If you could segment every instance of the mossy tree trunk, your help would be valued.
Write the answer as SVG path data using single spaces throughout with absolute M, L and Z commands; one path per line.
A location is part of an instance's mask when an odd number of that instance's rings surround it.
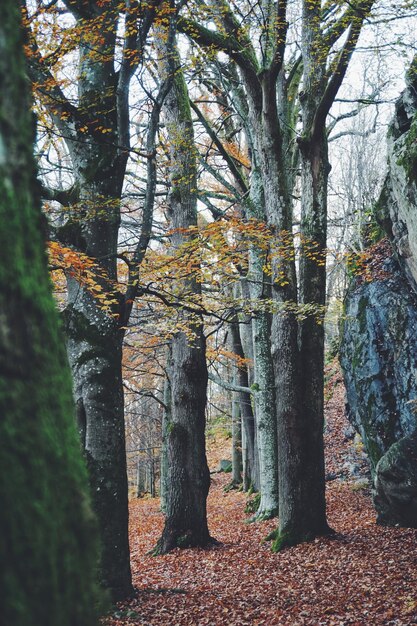
M 0 555 L 2 565 L 0 576 L 0 623 L 18 626 L 92 626 L 97 623 L 98 586 L 96 581 L 98 554 L 95 524 L 88 496 L 87 476 L 76 431 L 70 374 L 49 281 L 39 192 L 32 153 L 34 136 L 20 28 L 19 2 L 5 0 L 0 9 L 0 213 L 2 226 L 0 232 Z
M 125 298 L 119 293 L 115 293 L 117 277 L 117 248 L 121 214 L 120 204 L 123 183 L 130 147 L 129 106 L 129 83 L 139 64 L 157 0 L 151 0 L 144 8 L 138 3 L 126 3 L 126 30 L 123 51 L 116 65 L 114 55 L 119 54 L 117 32 L 121 16 L 118 2 L 67 0 L 63 2 L 77 23 L 74 30 L 78 37 L 79 64 L 77 81 L 78 95 L 76 107 L 65 95 L 42 57 L 35 38 L 30 31 L 30 76 L 53 123 L 64 139 L 70 156 L 74 183 L 69 190 L 44 190 L 46 196 L 64 205 L 59 224 L 53 224 L 53 237 L 62 244 L 90 257 L 98 270 L 95 280 L 102 292 L 115 300 L 110 312 L 104 310 L 98 299 L 92 296 L 90 291 L 68 276 L 68 305 L 65 313 L 68 354 L 74 381 L 74 391 L 78 422 L 89 467 L 95 509 L 98 517 L 102 543 L 101 579 L 116 601 L 132 592 L 128 537 L 128 494 L 126 468 L 123 392 L 121 366 L 123 335 L 137 290 L 138 270 L 150 233 L 142 232 L 130 273 L 128 292 Z
M 233 391 L 232 400 L 232 416 L 231 414 L 232 422 L 232 478 L 231 482 L 232 486 L 236 487 L 242 484 L 242 426 L 240 406 L 239 398 L 237 393 Z

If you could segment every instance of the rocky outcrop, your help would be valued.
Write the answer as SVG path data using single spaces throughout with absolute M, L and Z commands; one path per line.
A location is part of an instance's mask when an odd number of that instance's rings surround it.
M 374 482 L 374 501 L 378 514 L 378 523 L 417 527 L 417 349 L 417 298 L 397 261 L 392 257 L 384 260 L 384 277 L 368 282 L 363 282 L 352 287 L 346 299 L 346 316 L 344 320 L 340 356 L 346 385 L 348 418 L 360 434 L 369 458 Z
M 410 288 L 397 262 L 391 257 L 384 261 L 385 278 L 359 284 L 351 289 L 347 297 L 340 355 L 347 392 L 348 417 L 360 434 L 370 459 L 371 471 L 375 473 L 378 462 L 394 443 L 413 432 L 417 425 L 417 317 L 417 297 Z
M 374 484 L 374 501 L 378 514 L 378 522 L 382 524 L 416 527 L 417 513 L 417 430 L 412 435 L 403 438 L 393 445 L 378 463 Z
M 388 144 L 388 173 L 380 200 L 377 207 L 376 216 L 392 240 L 400 261 L 413 288 L 417 291 L 417 54 L 406 78 L 406 88 L 397 102 L 394 117 L 389 129 L 387 138 Z
M 342 333 L 341 360 L 347 392 L 347 403 L 349 419 L 361 435 L 369 457 L 374 481 L 374 500 L 379 523 L 417 528 L 417 55 L 407 78 L 407 87 L 397 103 L 395 115 L 389 131 L 389 171 L 377 210 L 377 219 L 383 226 L 391 240 L 396 255 L 384 259 L 381 270 L 369 282 L 357 278 L 349 291 L 346 301 L 346 315 Z

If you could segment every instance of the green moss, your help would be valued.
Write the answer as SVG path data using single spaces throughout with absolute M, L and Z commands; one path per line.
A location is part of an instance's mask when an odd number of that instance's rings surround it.
M 409 130 L 406 135 L 404 146 L 402 147 L 401 154 L 397 161 L 398 165 L 403 167 L 410 182 L 417 183 L 417 112 L 414 117 Z
M 269 533 L 264 539 L 263 542 L 268 542 L 276 540 L 279 535 L 279 529 L 277 528 Z
M 287 532 L 283 533 L 278 533 L 272 544 L 272 552 L 276 553 L 288 547 L 292 547 L 301 543 L 311 541 L 314 536 L 310 534 L 306 534 L 300 535 L 296 533 Z
M 254 497 L 248 500 L 245 507 L 245 513 L 249 514 L 254 513 L 258 510 L 260 503 L 261 498 L 261 494 L 260 493 L 256 493 Z
M 185 548 L 190 546 L 190 539 L 188 534 L 184 534 L 186 535 L 179 536 L 176 541 L 177 546 L 180 548 Z
M 233 480 L 229 483 L 222 489 L 227 493 L 234 490 L 241 491 L 242 489 L 242 482 L 240 481 Z
M 21 41 L 19 5 L 12 0 L 5 0 L 1 9 L 0 32 L 0 80 L 2 87 L 0 98 L 0 146 L 5 147 L 4 156 L 0 161 L 0 362 L 0 532 L 0 561 L 8 566 L 0 569 L 0 623 L 16 626 L 91 626 L 96 623 L 97 603 L 100 597 L 96 580 L 98 553 L 96 525 L 91 511 L 87 485 L 87 477 L 75 425 L 71 382 L 64 345 L 50 288 L 32 155 L 33 133 Z

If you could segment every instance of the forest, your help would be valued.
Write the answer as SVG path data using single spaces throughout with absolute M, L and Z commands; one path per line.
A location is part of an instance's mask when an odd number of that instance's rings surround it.
M 0 626 L 255 625 L 406 626 L 417 622 L 417 0 L 1 0 L 0 17 Z

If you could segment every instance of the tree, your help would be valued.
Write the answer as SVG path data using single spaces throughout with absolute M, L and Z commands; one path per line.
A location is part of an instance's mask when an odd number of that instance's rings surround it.
M 290 242 L 293 224 L 292 205 L 294 155 L 298 149 L 301 174 L 302 205 L 300 276 L 298 293 L 294 255 L 277 253 L 272 257 L 272 297 L 275 309 L 272 322 L 271 335 L 277 409 L 280 529 L 275 545 L 275 549 L 330 532 L 326 519 L 323 442 L 323 330 L 320 312 L 325 302 L 325 265 L 328 165 L 326 127 L 327 116 L 340 87 L 365 19 L 369 16 L 373 1 L 344 3 L 323 9 L 319 0 L 301 2 L 301 54 L 285 61 L 290 52 L 287 36 L 289 27 L 287 2 L 266 1 L 252 5 L 251 21 L 245 22 L 228 2 L 198 2 L 192 18 L 186 15 L 179 20 L 180 29 L 213 54 L 219 51 L 226 53 L 239 69 L 247 104 L 247 117 L 251 130 L 253 150 L 251 156 L 253 174 L 259 172 L 263 196 L 263 213 L 277 240 Z M 298 92 L 302 113 L 302 133 L 296 145 L 295 127 L 297 109 L 293 106 Z M 299 322 L 296 309 L 298 303 L 314 307 L 316 313 Z M 252 44 L 251 34 L 260 42 L 257 48 Z M 300 83 L 300 68 L 302 68 L 302 92 L 298 87 Z M 205 27 L 210 22 L 217 27 Z
M 2 225 L 0 236 L 0 449 L 0 555 L 2 566 L 0 577 L 0 622 L 20 626 L 59 625 L 66 626 L 92 626 L 97 623 L 98 586 L 96 579 L 98 555 L 95 524 L 88 495 L 87 476 L 76 431 L 70 374 L 48 276 L 44 237 L 45 233 L 33 157 L 34 127 L 31 115 L 18 4 L 12 0 L 5 0 L 0 8 L 0 79 L 2 86 L 0 97 L 0 210 Z
M 67 272 L 68 299 L 65 311 L 65 326 L 68 354 L 73 377 L 77 419 L 87 460 L 95 508 L 99 523 L 102 542 L 101 577 L 104 585 L 110 588 L 114 601 L 132 592 L 128 536 L 128 512 L 122 364 L 122 345 L 133 302 L 138 290 L 138 270 L 149 240 L 154 188 L 151 175 L 145 200 L 142 232 L 129 264 L 128 286 L 124 294 L 117 289 L 118 267 L 117 263 L 118 241 L 121 218 L 121 196 L 130 147 L 129 84 L 141 61 L 146 39 L 158 2 L 153 0 L 144 7 L 134 1 L 124 7 L 124 41 L 120 50 L 117 34 L 122 17 L 119 2 L 66 0 L 64 4 L 69 13 L 65 24 L 72 37 L 63 33 L 62 40 L 70 42 L 44 54 L 36 37 L 42 28 L 31 29 L 38 16 L 27 12 L 25 20 L 30 40 L 30 74 L 37 96 L 53 122 L 55 130 L 63 137 L 70 159 L 73 185 L 66 190 L 44 189 L 44 196 L 59 201 L 64 207 L 51 235 L 61 244 L 90 257 L 97 268 L 97 291 L 114 294 L 106 311 L 98 299 Z M 75 103 L 72 91 L 67 95 L 59 80 L 62 55 L 74 49 L 79 51 L 79 65 L 75 82 L 77 93 Z M 148 135 L 148 146 L 152 147 L 157 125 L 152 117 Z M 56 11 L 55 2 L 45 7 L 43 11 Z M 148 168 L 152 171 L 154 165 L 149 157 Z M 120 63 L 116 70 L 116 60 L 120 51 Z M 155 106 L 153 114 L 158 115 L 160 106 Z
M 267 303 L 271 297 L 271 287 L 269 277 L 265 270 L 269 262 L 270 251 L 267 239 L 263 241 L 251 241 L 248 253 L 248 262 L 238 267 L 242 282 L 242 290 L 246 288 L 248 297 L 253 305 L 249 327 L 251 334 L 250 342 L 253 355 L 253 383 L 255 411 L 255 417 L 253 433 L 253 446 L 256 450 L 259 461 L 259 484 L 256 476 L 254 459 L 250 451 L 252 446 L 252 431 L 248 430 L 246 439 L 249 445 L 249 466 L 252 470 L 252 486 L 259 487 L 261 495 L 259 507 L 253 519 L 267 519 L 277 515 L 279 506 L 278 498 L 277 436 L 274 377 L 270 339 L 271 317 Z M 215 77 L 206 82 L 211 89 L 223 116 L 222 124 L 223 133 L 216 132 L 194 105 L 193 107 L 219 152 L 229 167 L 239 204 L 239 213 L 242 221 L 255 220 L 259 223 L 265 220 L 263 189 L 259 168 L 255 160 L 253 139 L 248 117 L 247 105 L 235 67 L 232 66 L 222 71 L 215 68 Z M 250 185 L 248 180 L 245 154 L 241 154 L 240 146 L 235 139 L 239 133 L 231 115 L 226 115 L 233 109 L 229 100 L 235 101 L 240 115 L 239 120 L 244 129 L 244 134 L 248 150 L 252 155 L 252 167 Z
M 205 418 L 207 383 L 208 377 L 207 372 L 204 331 L 201 317 L 184 311 L 180 321 L 180 328 L 174 335 L 171 342 L 171 412 L 167 435 L 168 461 L 167 490 L 165 497 L 165 525 L 156 549 L 157 553 L 165 553 L 176 547 L 204 546 L 211 542 L 207 524 L 206 503 L 210 481 L 205 450 Z M 174 248 L 185 251 L 187 245 L 196 235 L 197 222 L 196 163 L 193 128 L 187 88 L 180 66 L 178 51 L 175 40 L 175 3 L 170 3 L 171 17 L 165 19 L 156 33 L 160 72 L 163 78 L 172 76 L 172 85 L 163 105 L 170 155 L 170 186 L 168 205 L 173 228 L 172 241 Z M 201 296 L 201 285 L 198 278 L 199 268 L 197 257 L 193 262 L 188 274 L 175 284 L 180 297 L 192 297 L 197 303 Z

